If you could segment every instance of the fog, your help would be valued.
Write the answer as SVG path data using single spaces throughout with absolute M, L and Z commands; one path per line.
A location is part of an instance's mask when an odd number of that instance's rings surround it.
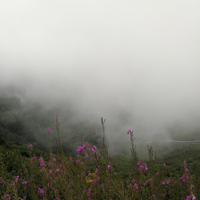
M 169 127 L 177 124 L 189 130 L 200 128 L 200 55 L 200 1 L 176 0 L 160 1 L 156 0 L 146 1 L 127 0 L 123 1 L 113 0 L 91 1 L 87 0 L 81 1 L 55 1 L 49 0 L 19 1 L 1 1 L 0 12 L 0 86 L 5 89 L 9 86 L 13 86 L 19 89 L 22 101 L 33 101 L 42 103 L 48 109 L 59 105 L 72 107 L 78 112 L 75 120 L 88 119 L 99 125 L 101 116 L 106 118 L 106 132 L 111 147 L 118 140 L 118 147 L 122 148 L 130 140 L 126 133 L 129 129 L 134 130 L 135 138 L 150 139 L 163 135 L 169 137 Z

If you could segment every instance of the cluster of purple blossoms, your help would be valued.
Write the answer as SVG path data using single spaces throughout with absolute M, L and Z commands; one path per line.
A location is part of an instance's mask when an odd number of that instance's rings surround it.
M 38 165 L 36 158 L 37 157 L 32 157 L 32 161 L 31 159 L 30 163 L 32 166 L 34 162 L 36 166 L 37 165 Z M 34 161 L 35 159 L 35 162 Z
M 137 190 L 138 188 L 137 183 L 134 184 L 134 185 Z
M 146 181 L 147 183 L 152 181 L 152 178 Z
M 46 165 L 43 160 L 43 158 L 41 158 L 39 159 L 40 163 L 40 166 L 46 166 Z
M 83 155 L 83 160 L 85 158 L 89 158 L 88 154 L 87 153 L 84 157 Z
M 37 189 L 39 189 L 38 192 L 43 195 L 42 196 L 44 195 L 44 190 L 40 188 Z
M 3 199 L 8 200 L 10 200 L 11 199 L 9 194 L 8 194 L 4 196 Z
M 89 188 L 87 194 L 88 198 L 91 194 L 91 190 L 93 189 Z
M 83 149 L 86 149 L 86 145 L 82 145 L 84 146 L 79 146 L 77 150 L 76 149 L 77 153 L 81 153 Z M 94 153 L 97 148 L 95 147 L 97 146 L 93 146 L 92 151 L 91 149 L 92 153 Z M 91 146 L 91 145 L 87 145 L 87 146 L 90 150 Z
M 18 181 L 19 177 L 20 176 L 15 176 L 15 181 Z
M 191 195 L 190 195 L 186 197 L 186 200 L 197 200 L 197 198 Z
M 93 183 L 97 183 L 99 180 L 99 178 L 95 178 L 97 179 L 93 179 Z
M 137 165 L 138 167 L 139 165 L 139 170 L 145 169 L 143 170 L 148 171 L 147 165 L 145 161 L 144 165 L 145 166 L 141 165 L 141 161 L 139 161 Z
M 107 168 L 110 169 L 112 167 L 109 165 L 107 165 Z
M 163 185 L 167 185 L 165 184 L 169 185 L 170 181 L 171 180 L 161 182 L 162 184 Z M 174 181 L 172 178 L 172 182 L 173 182 L 173 180 L 176 185 L 177 181 Z
M 33 148 L 32 144 L 31 144 L 27 146 L 28 149 L 32 149 Z
M 183 166 L 182 164 L 183 168 L 182 170 L 186 173 L 184 174 L 183 175 L 181 178 L 182 181 L 188 183 L 189 177 L 189 172 L 188 168 L 184 165 Z

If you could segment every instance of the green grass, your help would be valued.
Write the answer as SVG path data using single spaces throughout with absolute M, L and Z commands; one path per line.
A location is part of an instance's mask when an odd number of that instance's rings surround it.
M 59 122 L 56 120 L 56 127 L 58 140 L 59 144 L 56 150 L 51 148 L 50 140 L 46 139 L 51 151 L 48 153 L 33 148 L 29 149 L 25 146 L 17 142 L 7 142 L 2 139 L 0 141 L 0 165 L 1 169 L 0 182 L 1 199 L 31 199 L 36 200 L 45 199 L 47 200 L 60 199 L 78 200 L 83 199 L 98 200 L 106 199 L 110 200 L 119 199 L 127 200 L 138 199 L 186 199 L 188 196 L 193 195 L 200 200 L 200 162 L 199 155 L 200 151 L 199 144 L 169 144 L 161 150 L 157 142 L 153 144 L 154 150 L 151 145 L 147 150 L 146 144 L 141 145 L 136 149 L 134 143 L 134 137 L 132 131 L 128 135 L 125 133 L 124 137 L 130 137 L 131 145 L 131 153 L 126 155 L 118 153 L 117 155 L 109 156 L 107 147 L 105 143 L 105 139 L 104 122 L 101 120 L 103 131 L 103 137 L 93 154 L 91 151 L 93 144 L 90 150 L 87 143 L 83 138 L 83 145 L 86 145 L 86 149 L 84 149 L 74 157 L 69 156 L 63 149 L 59 132 Z M 142 155 L 138 158 L 137 149 L 140 153 L 140 148 L 146 149 L 147 154 L 143 157 Z M 82 158 L 87 154 L 90 158 Z M 47 166 L 41 166 L 43 162 Z M 149 169 L 145 171 L 145 166 Z M 186 176 L 181 179 L 184 174 Z M 199 136 L 195 133 L 196 137 Z

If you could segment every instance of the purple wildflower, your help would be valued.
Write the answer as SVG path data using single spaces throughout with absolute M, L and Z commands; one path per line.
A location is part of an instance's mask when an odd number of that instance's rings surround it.
M 138 167 L 141 163 L 141 162 L 140 160 L 137 165 Z
M 76 160 L 76 164 L 79 163 L 80 160 Z
M 11 199 L 9 194 L 7 194 L 7 195 L 2 198 L 6 200 L 10 200 Z M 5 199 L 5 198 L 6 198 L 7 199 Z
M 38 187 L 39 191 L 38 192 L 43 195 L 42 196 L 44 195 L 44 190 L 39 188 Z
M 107 165 L 108 169 L 110 169 L 112 167 L 109 165 Z
M 93 149 L 96 150 L 97 149 L 96 146 L 93 146 Z
M 28 149 L 32 149 L 33 148 L 32 144 L 31 144 L 27 146 Z
M 79 153 L 81 153 L 83 149 L 80 145 L 76 151 Z

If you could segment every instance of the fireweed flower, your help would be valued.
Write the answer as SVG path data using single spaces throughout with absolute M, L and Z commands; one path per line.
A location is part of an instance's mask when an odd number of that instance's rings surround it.
M 117 155 L 117 153 L 114 153 L 114 155 Z
M 132 130 L 128 130 L 127 134 L 129 134 L 131 131 Z
M 81 153 L 83 149 L 80 145 L 76 151 L 79 153 Z
M 6 195 L 2 198 L 5 199 L 6 197 L 6 200 L 10 200 L 11 199 L 9 194 Z
M 192 185 L 188 187 L 191 189 L 194 188 L 194 185 Z
M 39 159 L 40 163 L 40 166 L 45 166 L 47 165 L 43 162 L 43 158 L 41 158 Z
M 147 165 L 145 161 L 144 165 L 145 167 L 145 171 L 148 171 Z
M 151 179 L 153 178 L 150 179 L 146 181 L 147 183 L 153 180 Z
M 163 166 L 165 166 L 165 163 L 163 163 Z
M 44 195 L 44 190 L 39 188 L 37 189 L 39 189 L 38 192 L 43 195 L 42 196 Z
M 156 199 L 156 196 L 154 195 L 151 196 L 155 199 Z
M 31 144 L 27 146 L 28 149 L 32 149 L 33 148 L 32 144 Z
M 96 146 L 93 146 L 93 149 L 96 150 L 97 149 Z
M 19 177 L 20 176 L 15 176 L 15 181 L 18 181 Z
M 83 159 L 88 158 L 88 154 L 87 153 L 84 157 L 83 155 Z
M 142 170 L 144 167 L 143 166 L 139 166 L 139 170 Z
M 190 196 L 187 196 L 186 199 L 187 200 L 193 199 L 192 198 L 191 194 Z
M 110 169 L 112 167 L 109 165 L 107 165 L 108 169 Z
M 141 162 L 140 160 L 137 165 L 138 167 L 141 163 Z
M 53 131 L 51 129 L 47 129 L 47 133 L 48 131 L 49 133 Z
M 134 185 L 137 190 L 138 188 L 137 183 L 134 184 Z

